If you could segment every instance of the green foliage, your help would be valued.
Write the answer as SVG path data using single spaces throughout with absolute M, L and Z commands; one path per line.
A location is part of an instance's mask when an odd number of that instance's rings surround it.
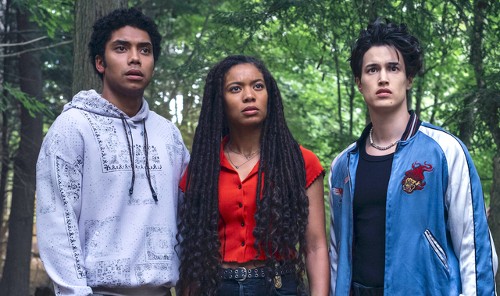
M 50 38 L 54 38 L 62 32 L 70 32 L 73 27 L 73 12 L 74 0 L 18 0 L 13 2 L 20 10 L 28 11 L 32 18 L 40 27 L 45 28 L 47 34 Z
M 15 87 L 7 83 L 3 83 L 4 94 L 7 93 L 6 98 L 9 99 L 14 99 L 20 102 L 23 107 L 29 112 L 30 116 L 34 117 L 38 114 L 44 113 L 42 114 L 52 115 L 50 110 L 47 107 L 47 106 L 35 98 L 28 95 L 22 91 L 17 87 Z M 7 106 L 4 100 L 0 100 L 0 111 L 5 111 Z
M 212 65 L 229 54 L 246 54 L 255 56 L 263 60 L 277 79 L 285 101 L 285 110 L 289 126 L 299 142 L 316 153 L 326 169 L 334 157 L 358 136 L 366 123 L 366 111 L 363 100 L 355 87 L 348 61 L 351 47 L 361 28 L 376 17 L 389 17 L 393 21 L 406 23 L 410 31 L 420 38 L 425 54 L 425 70 L 415 79 L 411 97 L 411 108 L 419 110 L 421 119 L 444 127 L 457 135 L 465 113 L 464 101 L 471 96 L 480 95 L 483 105 L 476 105 L 478 111 L 497 108 L 487 101 L 497 101 L 500 85 L 499 43 L 500 1 L 490 1 L 484 11 L 485 19 L 483 53 L 485 89 L 478 92 L 474 69 L 470 61 L 471 37 L 474 16 L 473 1 L 414 1 L 400 0 L 396 1 L 258 0 L 247 1 L 227 0 L 173 0 L 169 1 L 131 0 L 128 6 L 137 6 L 156 21 L 163 36 L 163 50 L 156 66 L 155 79 L 147 90 L 146 97 L 155 111 L 173 120 L 180 128 L 188 148 L 196 127 L 205 76 Z M 46 84 L 47 100 L 54 111 L 69 98 L 66 83 L 70 73 L 71 57 L 69 48 L 47 50 L 44 76 L 49 77 Z M 63 0 L 50 1 L 42 0 L 40 9 L 30 1 L 19 1 L 26 4 L 34 12 L 36 20 L 46 28 L 49 36 L 59 36 L 71 31 L 71 14 L 73 1 Z M 498 144 L 491 132 L 491 124 L 482 112 L 477 112 L 475 120 L 476 129 L 470 149 L 482 178 L 486 181 L 492 177 L 491 158 Z
M 328 1 L 324 0 L 296 1 L 290 0 L 206 1 L 170 1 L 166 3 L 151 1 L 134 2 L 152 13 L 152 2 L 159 14 L 154 14 L 164 32 L 165 49 L 158 65 L 153 90 L 149 96 L 158 112 L 177 121 L 189 147 L 196 125 L 204 78 L 209 67 L 228 54 L 249 54 L 262 59 L 277 79 L 284 97 L 288 124 L 299 142 L 316 153 L 324 166 L 328 167 L 332 159 L 358 136 L 366 123 L 366 111 L 362 97 L 356 90 L 348 62 L 351 46 L 361 28 L 376 17 L 389 17 L 392 21 L 406 23 L 410 31 L 420 38 L 425 54 L 425 70 L 416 78 L 411 96 L 411 108 L 419 110 L 422 119 L 445 127 L 454 134 L 458 133 L 464 108 L 463 103 L 467 96 L 475 95 L 474 71 L 469 59 L 473 7 L 470 1 L 445 2 L 441 1 Z M 488 24 L 485 28 L 485 72 L 490 73 L 496 71 L 497 75 L 489 75 L 487 86 L 498 85 L 498 32 L 498 3 L 493 3 L 488 9 L 486 17 Z M 485 124 L 478 118 L 472 150 L 473 155 L 491 155 L 494 141 Z M 176 96 L 182 103 L 182 120 L 174 116 L 169 104 Z M 478 159 L 478 170 L 488 179 L 491 172 L 491 161 Z

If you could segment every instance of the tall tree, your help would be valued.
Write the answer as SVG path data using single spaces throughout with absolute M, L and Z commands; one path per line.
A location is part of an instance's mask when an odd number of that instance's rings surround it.
M 0 160 L 1 167 L 0 172 L 0 242 L 4 239 L 3 223 L 4 209 L 7 199 L 7 182 L 9 169 L 11 165 L 10 149 L 9 145 L 10 135 L 9 119 L 11 114 L 6 107 L 1 108 L 1 117 Z M 6 44 L 14 42 L 10 33 L 12 19 L 10 11 L 10 1 L 6 1 L 5 4 L 2 16 L 3 26 L 4 31 L 2 41 Z M 2 84 L 7 83 L 13 83 L 13 77 L 17 77 L 11 72 L 15 71 L 15 60 L 12 58 L 3 58 L 2 80 Z M 8 106 L 9 102 L 8 97 L 9 95 L 7 90 L 3 89 L 1 99 L 2 101 L 1 106 Z M 3 53 L 7 55 L 10 53 L 9 48 L 4 48 Z M 0 254 L 3 254 L 3 247 L 0 245 Z M 2 266 L 0 263 L 0 269 Z
M 497 151 L 494 156 L 493 161 L 493 180 L 491 192 L 490 207 L 489 225 L 490 225 L 493 238 L 496 243 L 496 248 L 497 254 L 500 254 L 500 249 L 499 245 L 500 239 L 500 152 Z M 496 119 L 491 118 L 492 120 L 490 129 L 494 130 L 496 146 L 500 147 L 500 126 L 499 122 L 500 112 L 500 103 L 495 103 L 496 112 L 491 112 L 496 114 Z M 497 287 L 500 286 L 500 277 L 498 274 L 496 277 L 496 283 Z M 495 98 L 500 102 L 500 97 Z
M 471 32 L 470 63 L 474 70 L 476 84 L 473 93 L 477 103 L 479 118 L 484 123 L 491 135 L 493 146 L 497 147 L 494 151 L 492 165 L 492 184 L 490 194 L 490 207 L 489 224 L 491 229 L 493 240 L 496 241 L 496 252 L 500 255 L 500 148 L 500 81 L 498 78 L 498 68 L 494 65 L 491 67 L 487 64 L 488 60 L 498 61 L 500 54 L 496 49 L 498 38 L 493 40 L 487 38 L 487 36 L 499 36 L 496 33 L 488 34 L 490 32 L 497 32 L 499 24 L 498 16 L 500 11 L 500 5 L 497 1 L 481 0 L 473 0 L 473 24 Z M 500 276 L 497 275 L 496 280 L 497 287 L 500 285 Z M 491 58 L 486 58 L 486 53 L 491 53 Z M 487 24 L 493 24 L 493 28 L 485 25 Z
M 460 125 L 460 131 L 459 135 L 466 146 L 470 146 L 475 127 L 474 123 L 477 112 L 477 105 L 480 99 L 480 90 L 484 88 L 483 54 L 482 50 L 484 34 L 483 30 L 484 26 L 485 18 L 484 12 L 488 1 L 480 0 L 473 0 L 472 17 L 472 24 L 469 28 L 470 36 L 470 63 L 474 70 L 477 91 L 473 92 L 466 96 L 464 102 L 463 119 Z
M 21 105 L 21 123 L 19 148 L 14 161 L 14 175 L 11 211 L 9 222 L 9 238 L 7 246 L 7 254 L 3 272 L 3 276 L 0 282 L 0 290 L 6 295 L 29 295 L 29 284 L 34 208 L 35 186 L 35 171 L 37 155 L 41 145 L 42 137 L 42 119 L 41 114 L 32 115 L 27 108 Z M 38 52 L 26 52 L 20 55 L 19 63 L 20 87 L 23 92 L 41 101 L 42 91 L 41 63 Z M 19 33 L 18 42 L 23 42 L 32 38 L 38 31 L 38 26 L 29 20 L 29 13 L 18 8 L 17 15 L 17 21 Z
M 100 92 L 101 86 L 101 82 L 99 78 L 94 72 L 94 67 L 90 64 L 88 56 L 88 45 L 91 36 L 93 22 L 113 10 L 119 8 L 127 8 L 127 1 L 125 0 L 104 1 L 100 0 L 77 0 L 75 3 L 75 8 L 74 47 L 73 51 L 74 55 L 73 66 L 73 77 L 77 77 L 77 79 L 73 79 L 72 88 L 73 94 L 83 89 L 95 89 Z

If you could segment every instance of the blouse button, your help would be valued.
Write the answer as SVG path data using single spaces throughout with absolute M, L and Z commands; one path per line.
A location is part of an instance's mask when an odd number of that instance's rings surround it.
M 239 208 L 243 207 L 242 206 L 242 203 L 240 201 L 238 204 Z
M 241 246 L 244 246 L 245 244 L 245 242 L 241 242 Z
M 244 221 L 243 223 L 242 221 L 241 226 L 244 227 L 245 225 Z
M 240 183 L 238 186 L 238 189 L 241 189 L 242 187 Z

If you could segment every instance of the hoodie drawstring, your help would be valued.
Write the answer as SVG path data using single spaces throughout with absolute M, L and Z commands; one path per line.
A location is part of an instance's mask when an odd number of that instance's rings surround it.
M 131 163 L 132 171 L 132 177 L 131 184 L 129 190 L 129 195 L 133 194 L 135 179 L 135 169 L 134 148 L 132 132 L 130 126 L 123 115 L 124 114 L 120 114 L 122 122 L 126 135 L 129 154 Z M 149 149 L 147 133 L 145 122 L 145 119 L 142 120 L 143 126 L 144 149 L 145 163 L 145 170 L 152 196 L 156 204 L 158 201 L 157 194 L 154 189 L 152 183 L 150 173 L 149 161 L 149 157 L 148 153 Z M 130 139 L 128 138 L 130 133 Z
M 133 194 L 135 179 L 135 162 L 133 148 L 133 139 L 131 129 L 123 114 L 120 114 L 120 115 L 125 132 L 126 136 L 129 155 L 131 163 L 132 175 L 131 184 L 129 190 L 129 195 Z M 129 133 L 130 135 L 130 141 L 129 138 Z
M 152 195 L 155 202 L 156 203 L 158 202 L 157 195 L 152 185 L 152 183 L 150 175 L 149 158 L 148 153 L 149 148 L 148 141 L 147 132 L 145 123 L 145 119 L 143 119 L 144 137 L 144 152 L 145 156 L 146 168 L 145 170 L 148 181 Z

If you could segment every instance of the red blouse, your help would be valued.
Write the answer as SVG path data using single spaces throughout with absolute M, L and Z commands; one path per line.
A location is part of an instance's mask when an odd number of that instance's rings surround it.
M 258 176 L 259 163 L 257 163 L 247 177 L 242 182 L 238 174 L 230 164 L 225 155 L 223 148 L 228 139 L 226 138 L 221 142 L 220 156 L 219 195 L 219 205 L 220 219 L 218 225 L 218 231 L 221 244 L 220 252 L 224 262 L 235 262 L 242 263 L 254 260 L 265 260 L 265 255 L 263 251 L 257 258 L 257 251 L 254 246 L 255 240 L 253 233 L 256 223 L 254 216 L 256 209 L 256 191 Z M 324 171 L 317 156 L 310 150 L 300 147 L 304 160 L 306 172 L 306 188 L 308 188 Z M 183 193 L 186 188 L 187 174 L 184 174 L 179 186 Z

